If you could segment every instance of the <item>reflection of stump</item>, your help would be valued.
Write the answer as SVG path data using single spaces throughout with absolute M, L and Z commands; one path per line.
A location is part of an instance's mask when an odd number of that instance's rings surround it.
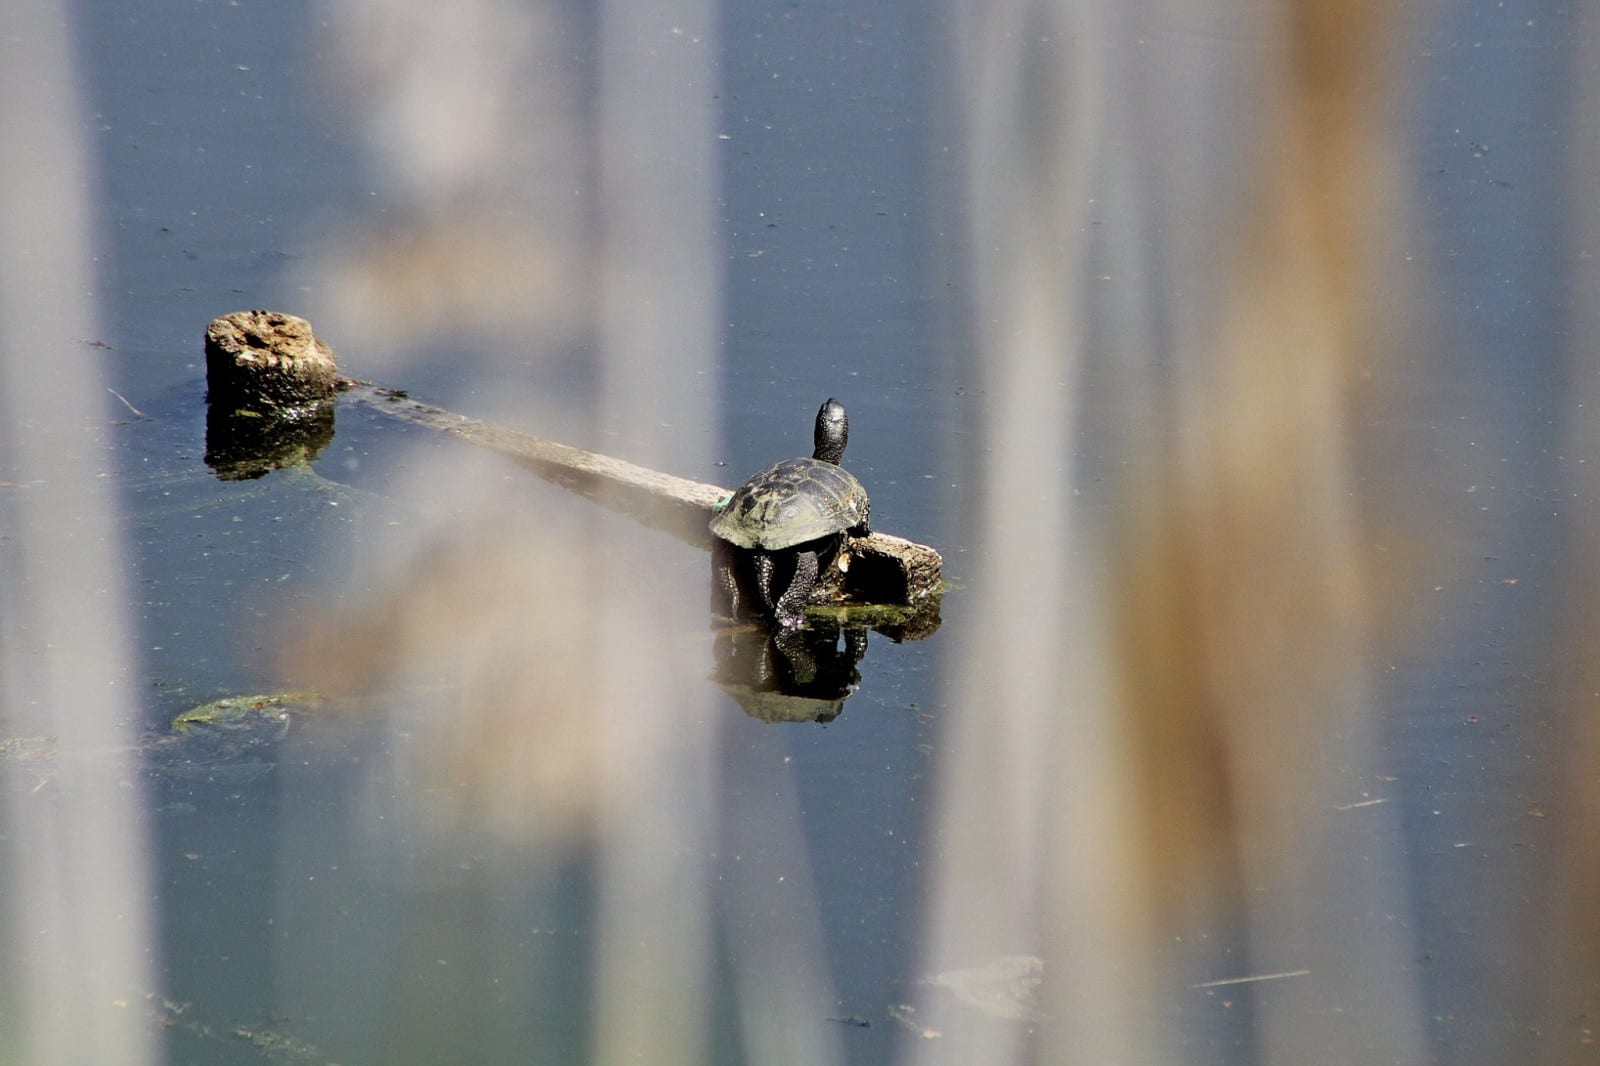
M 294 466 L 313 460 L 335 435 L 335 411 L 333 403 L 319 403 L 312 407 L 295 409 L 293 415 L 263 416 L 255 411 L 216 404 L 208 405 L 204 462 L 213 469 L 220 480 L 247 480 L 261 477 L 273 470 Z
M 314 335 L 309 321 L 279 312 L 252 310 L 229 313 L 210 322 L 205 334 L 209 402 L 213 404 L 268 414 L 276 409 L 309 405 L 330 399 L 336 390 L 337 370 L 332 350 Z

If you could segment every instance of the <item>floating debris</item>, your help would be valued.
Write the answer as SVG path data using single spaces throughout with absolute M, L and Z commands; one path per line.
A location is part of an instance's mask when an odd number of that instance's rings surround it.
M 57 741 L 55 737 L 0 737 L 0 757 L 9 757 L 24 760 L 52 759 L 58 754 Z
M 293 1063 L 311 1063 L 324 1064 L 329 1062 L 322 1052 L 313 1045 L 278 1031 L 260 1028 L 236 1027 L 232 1032 L 233 1036 L 244 1040 L 265 1053 L 271 1061 Z
M 1188 985 L 1190 989 L 1206 989 L 1254 983 L 1306 976 L 1311 974 L 1311 969 L 1296 969 L 1298 970 L 1283 971 L 1212 980 Z
M 915 1018 L 916 1008 L 908 1004 L 890 1005 L 887 1012 L 889 1016 L 909 1031 L 924 1039 L 938 1039 L 944 1035 L 939 1030 L 921 1025 Z
M 962 1002 L 993 1017 L 1012 1020 L 1036 1021 L 1044 1017 L 1038 1005 L 1038 989 L 1043 980 L 1044 962 L 1034 956 L 1006 956 L 976 968 L 947 971 L 924 979 L 924 983 L 949 990 Z

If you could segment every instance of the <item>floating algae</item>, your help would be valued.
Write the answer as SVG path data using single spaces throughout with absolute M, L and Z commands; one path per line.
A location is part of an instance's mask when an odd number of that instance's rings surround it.
M 147 745 L 154 770 L 173 778 L 198 778 L 216 782 L 244 782 L 269 773 L 276 764 L 275 747 L 286 737 L 296 717 L 324 702 L 324 698 L 315 692 L 290 692 L 227 697 L 185 710 L 172 720 L 170 732 L 155 739 Z
M 324 698 L 315 692 L 290 692 L 285 693 L 227 697 L 186 710 L 173 719 L 172 728 L 180 733 L 186 733 L 201 727 L 229 730 L 253 730 L 276 726 L 283 732 L 287 731 L 294 711 L 316 707 Z
M 276 1030 L 243 1026 L 233 1029 L 232 1036 L 246 1041 L 266 1055 L 272 1062 L 325 1064 L 332 1066 L 324 1054 L 314 1045 Z

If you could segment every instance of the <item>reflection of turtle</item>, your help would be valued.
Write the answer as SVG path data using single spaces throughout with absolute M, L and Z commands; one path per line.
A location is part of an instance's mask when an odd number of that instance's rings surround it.
M 718 542 L 715 552 L 716 579 L 720 591 L 726 595 L 729 616 L 738 616 L 741 563 L 748 563 L 763 610 L 784 629 L 801 625 L 803 612 L 822 565 L 833 558 L 846 534 L 864 536 L 869 530 L 870 499 L 860 481 L 838 465 L 847 443 L 848 424 L 844 408 L 831 398 L 818 410 L 813 457 L 787 459 L 759 472 L 734 493 L 709 524 Z
M 837 718 L 842 711 L 845 698 L 828 700 L 788 695 L 780 691 L 763 691 L 744 686 L 729 685 L 724 688 L 749 717 L 768 723 L 815 722 L 825 725 Z
M 779 630 L 775 635 L 753 626 L 730 627 L 717 635 L 713 647 L 716 664 L 714 678 L 750 717 L 767 722 L 831 721 L 842 712 L 845 701 L 857 690 L 861 677 L 858 666 L 867 649 L 867 630 L 857 627 L 843 630 L 843 648 L 840 644 L 841 627 L 825 621 L 810 627 Z

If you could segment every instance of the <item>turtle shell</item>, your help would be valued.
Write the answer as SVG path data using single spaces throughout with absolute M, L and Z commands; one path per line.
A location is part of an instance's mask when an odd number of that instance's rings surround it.
M 810 458 L 792 458 L 770 466 L 748 480 L 710 522 L 710 532 L 740 548 L 777 551 L 839 533 L 867 527 L 870 505 L 866 490 L 854 476 L 838 465 Z

